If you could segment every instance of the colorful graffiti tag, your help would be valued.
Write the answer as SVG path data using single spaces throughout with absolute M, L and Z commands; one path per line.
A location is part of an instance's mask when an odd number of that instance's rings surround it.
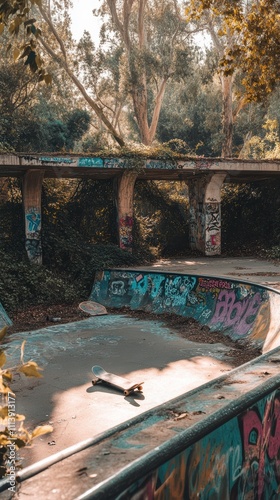
M 267 333 L 267 327 L 263 330 L 264 320 L 267 326 L 270 320 L 268 303 L 269 297 L 267 291 L 260 286 L 235 282 L 230 280 L 188 275 L 178 275 L 172 274 L 125 271 L 105 271 L 101 279 L 97 278 L 93 286 L 91 299 L 111 307 L 119 307 L 126 306 L 132 309 L 142 309 L 159 313 L 169 312 L 188 317 L 193 317 L 201 323 L 209 326 L 211 330 L 219 330 L 236 339 L 251 337 L 260 344 Z M 258 314 L 261 314 L 261 321 L 258 320 Z M 124 239 L 124 245 L 128 240 Z
M 0 328 L 2 328 L 7 325 L 7 326 L 11 326 L 12 324 L 12 322 L 1 303 L 0 304 Z
M 79 157 L 77 166 L 80 167 L 103 167 L 103 163 L 104 163 L 103 159 L 99 158 L 89 157 L 85 157 L 87 158 L 80 158 Z
M 207 255 L 220 253 L 221 247 L 221 236 L 220 232 L 221 228 L 221 224 L 220 203 L 217 202 L 213 203 L 205 203 L 205 243 Z
M 27 231 L 28 233 L 32 233 L 40 230 L 41 224 L 41 215 L 36 208 L 30 208 L 26 214 L 27 227 Z
M 119 240 L 120 248 L 126 250 L 130 250 L 132 247 L 133 238 L 132 234 L 133 224 L 133 217 L 127 216 L 126 217 L 120 218 L 119 221 Z
M 129 160 L 118 158 L 107 158 L 105 159 L 104 160 L 104 168 L 122 168 L 129 167 Z
M 163 499 L 190 500 L 197 497 L 202 500 L 217 499 L 240 500 L 248 499 L 261 500 L 273 500 L 279 498 L 280 471 L 280 390 L 272 392 L 247 410 L 214 430 L 159 467 L 153 472 L 137 481 L 127 490 L 118 496 L 116 500 L 132 499 Z
M 64 164 L 75 164 L 76 162 L 77 161 L 73 158 L 54 157 L 50 156 L 41 156 L 43 157 L 39 157 L 39 160 L 44 163 L 58 163 L 63 165 Z M 25 157 L 26 160 L 29 157 Z
M 166 169 L 171 170 L 169 169 L 174 169 L 178 168 L 176 162 L 177 161 L 170 162 L 172 161 L 162 160 L 150 160 L 146 162 L 145 167 L 148 169 Z
M 211 320 L 211 324 L 218 326 L 220 324 L 225 328 L 229 328 L 235 325 L 235 333 L 241 335 L 246 335 L 250 328 L 252 322 L 254 321 L 262 300 L 260 293 L 254 293 L 252 297 L 243 298 L 239 300 L 234 290 L 230 291 L 221 291 L 217 301 L 214 314 Z
M 31 262 L 40 264 L 42 257 L 41 232 L 41 215 L 39 211 L 36 207 L 29 207 L 25 214 L 26 234 L 25 246 L 28 256 L 28 257 Z

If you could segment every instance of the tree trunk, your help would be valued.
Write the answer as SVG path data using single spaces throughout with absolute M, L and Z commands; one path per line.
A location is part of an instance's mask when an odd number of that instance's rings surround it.
M 134 0 L 124 0 L 123 5 L 122 18 L 121 20 L 116 8 L 116 4 L 115 0 L 106 0 L 114 23 L 123 40 L 131 79 L 134 80 L 131 90 L 131 94 L 133 103 L 133 107 L 139 131 L 141 142 L 145 145 L 150 146 L 155 138 L 159 117 L 168 77 L 163 78 L 159 86 L 154 102 L 153 114 L 150 125 L 148 118 L 148 101 L 147 78 L 146 69 L 144 64 L 139 68 L 135 62 L 134 57 L 141 59 L 147 49 L 147 39 L 145 27 L 145 11 L 147 4 L 147 0 L 139 0 L 135 10 L 137 9 L 137 25 L 138 43 L 136 49 L 137 57 L 135 54 L 129 31 L 130 18 Z
M 56 30 L 54 26 L 50 17 L 49 17 L 41 6 L 38 7 L 44 19 L 47 23 L 49 27 L 57 41 L 61 49 L 62 57 L 58 56 L 49 44 L 39 35 L 38 39 L 46 51 L 51 57 L 54 60 L 58 61 L 61 66 L 63 67 L 70 78 L 79 90 L 86 101 L 96 114 L 101 121 L 106 127 L 108 131 L 116 141 L 121 147 L 125 145 L 125 142 L 116 129 L 104 113 L 103 110 L 97 103 L 94 99 L 92 99 L 80 81 L 74 74 L 70 68 L 67 61 L 66 53 L 63 41 Z
M 228 157 L 228 158 L 232 157 L 232 151 L 233 129 L 233 114 L 232 91 L 232 76 L 226 76 L 222 75 L 221 80 L 222 84 L 223 104 L 223 136 L 222 153 L 222 157 Z

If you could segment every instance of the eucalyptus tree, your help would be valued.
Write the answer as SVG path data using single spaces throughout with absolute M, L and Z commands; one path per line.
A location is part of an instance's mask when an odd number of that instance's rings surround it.
M 160 112 L 167 84 L 171 79 L 180 77 L 188 72 L 188 61 L 190 53 L 186 23 L 182 16 L 181 7 L 177 0 L 104 0 L 98 14 L 104 15 L 104 23 L 101 33 L 108 46 L 120 49 L 119 70 L 120 79 L 117 94 L 122 94 L 121 105 L 115 115 L 120 114 L 121 110 L 131 102 L 141 141 L 145 144 L 151 144 L 155 136 Z M 124 139 L 118 126 L 107 105 L 103 102 L 94 84 L 90 89 L 83 82 L 83 76 L 78 71 L 73 61 L 73 44 L 70 31 L 68 10 L 70 1 L 53 2 L 42 0 L 15 0 L 12 4 L 4 0 L 0 0 L 0 33 L 7 25 L 10 35 L 17 35 L 23 27 L 26 31 L 27 37 L 25 43 L 14 51 L 14 57 L 23 59 L 24 63 L 33 72 L 38 74 L 40 80 L 50 84 L 51 78 L 43 59 L 42 53 L 45 53 L 45 63 L 49 60 L 56 61 L 65 71 L 90 107 L 119 145 L 124 145 Z
M 237 116 L 247 103 L 251 101 L 263 101 L 274 88 L 279 78 L 280 70 L 279 56 L 280 42 L 280 5 L 278 0 L 257 0 L 245 1 L 237 0 L 233 2 L 229 0 L 189 0 L 186 12 L 188 21 L 192 19 L 209 32 L 220 59 L 219 72 L 223 94 L 223 129 L 224 141 L 222 155 L 231 157 L 232 147 L 233 127 Z M 239 88 L 234 91 L 233 87 L 237 74 L 243 75 L 239 80 Z
M 134 119 L 137 125 L 141 142 L 146 145 L 150 145 L 155 137 L 163 101 L 168 82 L 185 78 L 190 72 L 193 50 L 190 44 L 189 33 L 178 2 L 169 0 L 104 0 L 98 13 L 104 17 L 104 23 L 101 31 L 102 37 L 102 46 L 111 53 L 120 48 L 118 64 L 119 91 L 123 96 L 127 96 L 128 102 L 132 106 Z
M 222 36 L 225 29 L 235 36 L 234 41 L 227 49 L 221 61 L 221 65 L 224 69 L 225 74 L 230 74 L 237 65 L 244 71 L 243 82 L 246 89 L 247 98 L 254 101 L 262 99 L 268 95 L 275 87 L 279 80 L 280 68 L 279 52 L 280 46 L 280 5 L 279 0 L 238 0 L 234 1 L 230 0 L 189 0 L 189 4 L 194 16 L 198 18 L 205 12 L 212 12 L 220 15 L 222 19 Z
M 168 142 L 173 150 L 178 148 L 186 154 L 197 154 L 207 156 L 220 156 L 222 144 L 221 116 L 222 104 L 221 90 L 219 85 L 212 76 L 212 62 L 211 51 L 207 49 L 207 54 L 201 59 L 199 58 L 193 65 L 193 72 L 184 81 L 172 82 L 169 86 L 166 92 L 166 98 L 163 104 L 158 129 L 158 139 L 162 142 Z M 184 145 L 179 141 L 183 141 L 187 144 Z
M 65 71 L 91 109 L 95 112 L 98 117 L 105 125 L 111 134 L 121 146 L 125 143 L 114 128 L 104 112 L 103 109 L 87 91 L 83 84 L 81 79 L 76 75 L 72 57 L 73 53 L 73 40 L 71 35 L 69 9 L 71 2 L 68 0 L 57 1 L 51 2 L 51 0 L 16 0 L 12 3 L 0 0 L 0 33 L 9 34 L 10 38 L 17 37 L 23 32 L 25 33 L 25 42 L 13 48 L 13 55 L 15 60 L 24 60 L 24 65 L 29 68 L 31 72 L 37 75 L 39 81 L 43 81 L 49 86 L 52 81 L 52 77 L 48 67 L 51 62 L 55 62 L 59 67 Z
M 37 79 L 34 74 L 23 71 L 21 63 L 15 63 L 3 56 L 2 64 L 0 64 L 0 147 L 2 151 L 11 150 L 19 152 L 44 151 L 72 150 L 76 142 L 82 138 L 89 128 L 90 116 L 86 110 L 75 108 L 75 103 L 70 102 L 65 108 L 65 98 L 71 96 L 71 88 L 63 88 L 63 93 L 59 82 L 54 72 L 54 82 L 52 92 L 45 86 L 37 87 Z
M 36 99 L 36 81 L 34 76 L 22 71 L 22 69 L 19 65 L 12 63 L 8 63 L 4 59 L 0 67 L 0 143 L 2 149 L 11 149 L 18 150 L 20 144 L 24 136 L 26 136 L 31 125 L 31 114 L 30 110 L 33 106 Z M 34 130 L 36 125 L 34 122 Z

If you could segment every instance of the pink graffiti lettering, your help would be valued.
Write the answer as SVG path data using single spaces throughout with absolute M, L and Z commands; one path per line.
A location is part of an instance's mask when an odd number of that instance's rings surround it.
M 127 216 L 126 217 L 120 218 L 119 221 L 119 225 L 122 227 L 132 227 L 133 225 L 133 217 Z
M 120 244 L 120 248 L 124 249 L 128 249 L 131 248 L 132 244 L 132 236 L 133 218 L 129 216 L 125 216 L 127 217 L 120 218 L 119 221 L 119 232 Z
M 218 233 L 210 235 L 210 241 L 212 246 L 220 246 L 221 242 L 221 240 L 220 233 Z
M 260 500 L 264 491 L 265 481 L 265 461 L 266 455 L 273 464 L 275 469 L 275 474 L 278 475 L 278 483 L 280 478 L 280 398 L 275 398 L 274 400 L 267 402 L 262 421 L 257 413 L 253 410 L 248 411 L 245 415 L 241 417 L 241 421 L 243 429 L 244 442 L 243 443 L 245 466 L 246 470 L 252 463 L 258 462 L 258 500 Z
M 256 293 L 252 298 L 248 297 L 236 302 L 235 291 L 221 291 L 218 298 L 214 315 L 211 320 L 211 324 L 223 323 L 223 327 L 234 327 L 234 332 L 238 335 L 246 335 L 251 327 L 253 323 L 261 303 L 261 297 L 259 293 Z

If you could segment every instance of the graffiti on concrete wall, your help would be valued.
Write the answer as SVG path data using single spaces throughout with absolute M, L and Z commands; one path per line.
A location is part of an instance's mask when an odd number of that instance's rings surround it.
M 8 326 L 12 325 L 12 321 L 10 319 L 1 303 L 0 304 L 0 328 L 2 328 L 7 325 Z
M 188 180 L 190 205 L 189 214 L 190 242 L 191 248 L 196 248 L 204 253 L 205 251 L 206 240 L 205 235 L 207 219 L 206 216 L 204 198 L 205 190 L 209 181 L 209 177 L 210 176 L 206 175 L 201 178 L 197 179 Z
M 243 500 L 249 498 L 260 500 L 269 500 L 278 498 L 279 494 L 280 474 L 280 390 L 275 390 L 252 406 L 248 410 L 216 428 L 201 439 L 145 477 L 141 478 L 127 490 L 116 498 L 118 500 L 144 498 L 152 499 L 167 498 L 175 498 L 179 500 L 186 500 L 196 498 L 207 500 L 211 498 L 222 499 Z
M 260 293 L 254 293 L 251 297 L 249 296 L 240 300 L 234 290 L 230 291 L 221 291 L 216 302 L 214 314 L 210 323 L 216 326 L 220 324 L 226 329 L 232 327 L 233 327 L 236 334 L 241 336 L 246 335 L 255 319 L 262 300 Z
M 211 330 L 219 330 L 236 339 L 241 338 L 252 338 L 259 343 L 263 341 L 267 333 L 270 321 L 270 310 L 268 306 L 269 297 L 267 291 L 259 286 L 235 282 L 230 280 L 188 275 L 181 275 L 153 272 L 121 271 L 105 271 L 102 276 L 96 279 L 92 289 L 91 298 L 105 305 L 112 307 L 129 307 L 133 309 L 143 309 L 158 314 L 168 312 L 194 318 L 204 325 L 208 325 Z
M 103 167 L 103 159 L 99 158 L 91 157 L 87 157 L 85 158 L 79 158 L 78 161 L 77 166 L 80 167 Z
M 205 216 L 203 208 L 203 203 L 195 201 L 193 205 L 190 206 L 189 211 L 189 220 L 190 240 L 190 244 L 191 248 L 197 248 L 204 252 L 205 224 Z
M 216 164 L 206 159 L 199 159 L 191 162 L 192 167 L 198 170 L 208 170 Z
M 159 160 L 148 160 L 146 163 L 145 167 L 149 169 L 176 169 L 177 167 L 177 165 L 175 161 Z
M 41 232 L 41 214 L 37 207 L 29 207 L 25 214 L 26 236 L 25 242 L 25 246 L 28 256 L 28 257 L 31 262 L 40 264 L 42 257 Z
M 34 208 L 29 208 L 26 214 L 26 223 L 27 233 L 33 233 L 37 231 L 40 231 L 41 227 L 41 215 L 37 209 L 33 207 Z
M 220 203 L 217 202 L 205 203 L 205 239 L 206 251 L 207 255 L 220 253 L 221 247 L 221 224 Z
M 129 167 L 129 160 L 118 158 L 107 158 L 105 159 L 104 160 L 104 168 L 122 168 Z
M 54 163 L 58 164 L 58 163 L 62 165 L 67 164 L 72 164 L 76 163 L 76 159 L 72 158 L 55 157 L 49 156 L 43 156 L 38 159 L 43 163 Z M 27 158 L 26 156 L 25 159 Z
M 130 250 L 132 247 L 133 237 L 132 233 L 133 227 L 133 217 L 129 216 L 126 216 L 119 219 L 119 242 L 120 248 L 126 250 Z
M 242 435 L 243 470 L 247 472 L 251 482 L 255 484 L 255 497 L 260 499 L 265 497 L 274 498 L 268 494 L 269 490 L 272 495 L 276 490 L 280 483 L 280 391 L 279 391 L 275 398 L 267 399 L 263 408 L 256 406 L 240 417 L 240 424 Z M 244 481 L 240 481 L 239 491 L 244 485 Z

